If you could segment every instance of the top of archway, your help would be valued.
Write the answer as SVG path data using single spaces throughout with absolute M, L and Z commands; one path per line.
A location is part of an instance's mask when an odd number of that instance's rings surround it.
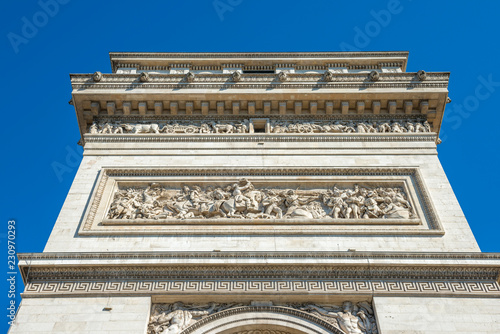
M 139 67 L 146 66 L 170 66 L 181 65 L 202 66 L 210 65 L 214 66 L 235 65 L 253 66 L 258 65 L 275 65 L 281 63 L 292 64 L 301 66 L 322 65 L 333 63 L 338 65 L 355 66 L 377 66 L 380 64 L 391 64 L 404 72 L 406 68 L 408 57 L 408 51 L 390 51 L 388 52 L 215 52 L 211 53 L 201 52 L 177 53 L 179 52 L 110 52 L 111 65 L 114 73 L 125 64 L 127 65 L 135 64 Z

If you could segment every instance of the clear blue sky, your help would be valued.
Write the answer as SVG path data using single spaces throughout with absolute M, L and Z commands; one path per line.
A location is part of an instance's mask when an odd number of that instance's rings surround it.
M 68 103 L 71 97 L 69 73 L 110 72 L 108 51 L 181 51 L 192 52 L 241 51 L 334 51 L 349 50 L 372 51 L 406 50 L 410 51 L 408 71 L 451 71 L 450 89 L 451 101 L 442 128 L 443 143 L 438 147 L 440 159 L 482 251 L 500 252 L 500 213 L 495 209 L 500 206 L 498 169 L 499 140 L 498 103 L 500 99 L 499 26 L 500 1 L 481 1 L 471 2 L 411 0 L 355 1 L 171 0 L 133 2 L 129 1 L 59 0 L 59 7 L 42 5 L 53 0 L 31 1 L 2 1 L 0 13 L 3 67 L 2 92 L 2 155 L 1 172 L 3 176 L 0 242 L 2 251 L 6 254 L 7 221 L 14 218 L 17 223 L 17 252 L 42 252 L 77 169 L 82 150 L 77 144 L 79 136 L 74 110 Z M 66 173 L 58 177 L 53 169 L 54 164 L 67 165 Z M 66 161 L 69 151 L 72 158 Z M 7 289 L 2 286 L 1 295 Z

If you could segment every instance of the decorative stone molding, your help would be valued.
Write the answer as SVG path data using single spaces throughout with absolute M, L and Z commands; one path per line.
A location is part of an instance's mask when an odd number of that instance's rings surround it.
M 92 143 L 142 142 L 255 142 L 354 142 L 436 142 L 436 133 L 422 134 L 417 135 L 415 134 L 405 134 L 401 135 L 383 134 L 378 135 L 370 134 L 362 134 L 358 135 L 348 134 L 343 135 L 335 134 L 330 134 L 326 135 L 322 134 L 300 134 L 296 135 L 292 134 L 276 134 L 264 135 L 260 134 L 244 135 L 237 134 L 200 135 L 196 134 L 192 135 L 187 134 L 180 136 L 173 136 L 161 134 L 125 134 L 117 136 L 112 136 L 105 134 L 85 134 L 85 142 Z M 401 147 L 396 147 L 393 149 L 408 149 Z M 336 149 L 346 149 L 340 147 Z M 409 149 L 417 149 L 419 148 L 409 148 Z M 363 148 L 368 150 L 371 148 Z
M 378 81 L 380 78 L 380 73 L 377 71 L 371 71 L 369 75 L 369 80 L 375 82 L 373 81 Z
M 440 280 L 426 281 L 402 280 L 352 280 L 298 280 L 294 281 L 272 280 L 218 280 L 192 281 L 188 280 L 176 281 L 161 281 L 150 279 L 140 281 L 132 280 L 116 280 L 40 281 L 34 280 L 27 283 L 22 297 L 34 297 L 64 295 L 64 296 L 75 295 L 80 296 L 109 294 L 142 295 L 189 294 L 253 294 L 297 294 L 312 295 L 339 294 L 350 295 L 354 294 L 375 295 L 384 295 L 389 293 L 393 295 L 412 296 L 472 296 L 500 298 L 500 287 L 497 281 L 456 281 Z
M 142 89 L 177 89 L 181 88 L 200 89 L 269 89 L 270 85 L 276 88 L 332 89 L 353 88 L 413 88 L 448 88 L 449 73 L 426 73 L 426 81 L 415 80 L 415 73 L 383 73 L 372 71 L 369 77 L 372 82 L 366 82 L 366 74 L 350 73 L 333 73 L 332 81 L 324 81 L 324 74 L 318 73 L 290 73 L 280 72 L 276 81 L 276 74 L 243 74 L 238 85 L 228 83 L 227 74 L 196 74 L 196 84 L 188 85 L 194 81 L 195 74 L 191 72 L 187 74 L 155 74 L 147 84 L 139 85 L 135 82 L 136 76 L 127 74 L 107 74 L 100 82 L 88 81 L 90 75 L 82 74 L 71 74 L 72 87 L 79 90 L 94 89 L 132 88 L 136 86 Z M 372 81 L 372 77 L 378 79 Z M 283 81 L 287 81 L 286 86 Z
M 101 72 L 97 71 L 92 75 L 92 80 L 95 82 L 100 82 L 102 80 L 103 76 Z
M 417 73 L 417 76 L 420 81 L 426 80 L 427 78 L 427 73 L 425 71 L 421 70 L 420 69 Z
M 334 80 L 334 74 L 330 71 L 328 70 L 327 72 L 326 70 L 323 76 L 323 80 L 327 82 L 330 82 Z
M 139 80 L 140 78 L 140 82 L 147 82 L 151 81 L 151 77 L 149 73 L 147 72 L 142 72 L 140 75 Z
M 488 267 L 482 266 L 470 267 L 457 265 L 448 268 L 441 266 L 430 265 L 424 266 L 397 266 L 377 265 L 369 266 L 362 264 L 348 266 L 340 265 L 305 265 L 299 263 L 295 265 L 246 265 L 248 266 L 223 264 L 213 265 L 188 265 L 180 266 L 176 265 L 150 266 L 139 265 L 131 266 L 101 266 L 81 267 L 68 265 L 55 267 L 37 267 L 28 268 L 24 274 L 32 281 L 55 280 L 76 280 L 80 279 L 87 280 L 97 279 L 106 280 L 116 279 L 125 280 L 131 279 L 142 280 L 153 278 L 160 280 L 213 280 L 220 279 L 225 280 L 250 278 L 255 279 L 276 279 L 284 278 L 292 280 L 309 279 L 327 280 L 331 279 L 344 280 L 353 279 L 402 280 L 406 279 L 417 280 L 456 280 L 479 281 L 483 282 L 494 281 L 499 277 L 499 267 Z
M 112 295 L 158 295 L 195 294 L 218 295 L 230 294 L 239 295 L 263 294 L 268 296 L 303 295 L 305 301 L 315 296 L 338 294 L 343 295 L 361 294 L 369 297 L 380 295 L 424 296 L 428 295 L 500 297 L 500 253 L 434 253 L 360 252 L 158 252 L 143 253 L 53 253 L 19 254 L 21 273 L 26 286 L 23 297 L 114 294 Z M 152 260 L 156 265 L 147 265 Z M 247 265 L 241 265 L 242 259 Z
M 398 260 L 409 260 L 414 262 L 419 260 L 442 261 L 452 261 L 446 265 L 442 265 L 440 268 L 444 269 L 448 268 L 453 269 L 449 264 L 455 264 L 471 261 L 493 261 L 489 265 L 496 268 L 500 265 L 500 253 L 462 252 L 427 252 L 423 253 L 405 252 L 358 251 L 354 252 L 330 251 L 306 252 L 284 252 L 280 251 L 270 252 L 253 252 L 243 251 L 233 252 L 229 251 L 221 252 L 191 252 L 142 252 L 133 254 L 116 252 L 96 253 L 54 253 L 50 252 L 42 253 L 19 253 L 18 257 L 20 261 L 25 261 L 29 262 L 42 260 L 63 260 L 68 261 L 73 260 L 96 259 L 116 260 L 117 259 L 128 260 L 132 259 L 143 260 L 153 259 L 158 260 L 162 259 L 185 260 L 193 259 L 197 260 L 208 259 L 213 260 L 236 259 L 243 259 L 262 260 L 264 264 L 269 260 L 282 260 L 293 259 L 294 261 L 303 260 L 310 260 L 319 261 L 340 259 L 341 260 L 378 260 L 376 259 L 397 261 Z M 477 278 L 482 277 L 482 274 Z
M 277 76 L 279 81 L 283 82 L 288 81 L 289 78 L 287 73 L 285 72 L 279 72 Z
M 231 74 L 231 81 L 235 82 L 239 82 L 240 81 L 242 76 L 240 72 L 238 71 L 236 71 Z
M 189 83 L 190 83 L 194 82 L 195 78 L 195 74 L 192 72 L 188 72 L 185 76 L 185 80 Z

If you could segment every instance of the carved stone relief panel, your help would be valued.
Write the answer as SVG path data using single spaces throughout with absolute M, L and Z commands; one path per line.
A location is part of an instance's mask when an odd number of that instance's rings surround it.
M 158 134 L 162 133 L 169 134 L 191 134 L 196 133 L 205 134 L 222 133 L 220 134 L 239 133 L 249 133 L 249 120 L 235 121 L 191 121 L 173 120 L 166 122 L 154 122 L 156 121 L 147 122 L 127 123 L 123 122 L 119 123 L 113 122 L 95 122 L 88 128 L 88 133 L 93 134 L 126 134 L 153 133 Z
M 331 187 L 327 184 L 315 184 L 300 190 L 302 184 L 291 180 L 285 185 L 262 183 L 258 186 L 244 177 L 229 183 L 187 183 L 179 185 L 154 182 L 141 185 L 129 186 L 119 183 L 105 218 L 116 221 L 131 220 L 146 220 L 211 219 L 224 218 L 249 220 L 268 219 L 278 220 L 287 219 L 327 220 L 357 219 L 355 220 L 400 219 L 405 220 L 418 218 L 408 196 L 403 183 L 395 183 L 385 182 L 348 185 L 348 183 L 335 184 Z
M 282 334 L 304 332 L 294 325 L 293 321 L 288 323 L 289 328 L 277 326 L 277 319 L 284 314 L 292 315 L 298 318 L 303 318 L 326 329 L 334 329 L 327 332 L 353 334 L 374 334 L 378 333 L 375 315 L 371 304 L 365 301 L 356 303 L 350 301 L 346 301 L 339 305 L 330 304 L 324 305 L 309 303 L 279 304 L 262 307 L 238 303 L 220 303 L 212 302 L 204 304 L 187 304 L 180 302 L 169 304 L 153 304 L 148 327 L 148 334 L 169 333 L 173 334 L 188 333 L 196 333 L 197 328 L 204 326 L 210 328 L 210 322 L 216 322 L 219 328 L 224 328 L 224 318 L 237 313 L 242 314 L 254 312 L 265 312 L 269 323 L 266 329 L 240 330 L 232 331 L 237 334 Z
M 320 169 L 240 169 L 236 170 L 218 169 L 116 169 L 103 169 L 79 233 L 171 233 L 178 234 L 184 232 L 186 225 L 190 225 L 190 233 L 228 234 L 247 233 L 265 234 L 268 226 L 273 226 L 273 233 L 353 233 L 357 234 L 390 233 L 442 233 L 438 219 L 417 169 L 404 168 L 390 169 L 371 168 L 357 169 L 328 168 Z

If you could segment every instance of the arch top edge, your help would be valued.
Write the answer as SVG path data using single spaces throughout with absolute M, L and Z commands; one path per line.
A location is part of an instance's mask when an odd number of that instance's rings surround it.
M 307 334 L 311 333 L 320 334 L 346 334 L 342 330 L 330 323 L 310 313 L 284 306 L 242 306 L 216 313 L 202 319 L 180 332 L 180 334 L 288 334 Z

